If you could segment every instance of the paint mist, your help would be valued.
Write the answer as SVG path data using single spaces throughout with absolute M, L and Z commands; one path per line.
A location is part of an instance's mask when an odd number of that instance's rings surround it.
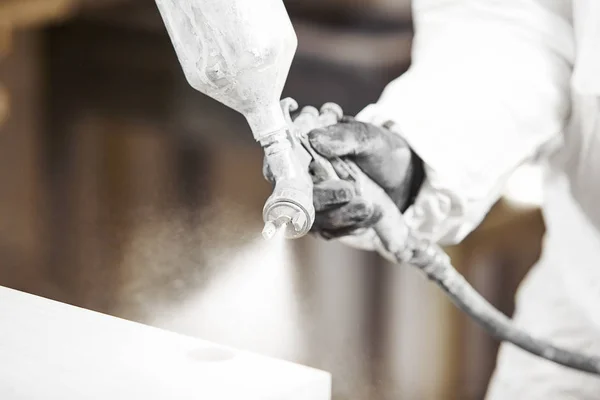
M 297 266 L 291 241 L 284 238 L 285 230 L 280 228 L 270 240 L 262 238 L 258 220 L 253 223 L 258 228 L 241 231 L 231 224 L 225 224 L 223 220 L 236 220 L 235 211 L 230 207 L 226 219 L 221 211 L 215 221 L 203 221 L 201 232 L 189 231 L 173 216 L 146 226 L 135 235 L 137 243 L 133 243 L 128 263 L 136 266 L 138 278 L 130 280 L 141 282 L 135 290 L 138 294 L 138 304 L 146 310 L 142 322 L 225 345 L 294 361 L 305 353 L 301 299 L 298 294 L 295 270 Z M 155 294 L 170 282 L 174 282 L 169 292 L 178 294 L 174 299 Z

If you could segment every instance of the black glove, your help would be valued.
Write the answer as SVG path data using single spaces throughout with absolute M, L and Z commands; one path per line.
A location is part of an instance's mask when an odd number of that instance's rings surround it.
M 399 135 L 387 129 L 360 122 L 350 118 L 346 118 L 341 122 L 323 129 L 318 129 L 309 133 L 309 140 L 314 149 L 324 157 L 330 159 L 337 157 L 350 159 L 367 175 L 376 183 L 384 189 L 403 213 L 413 202 L 424 178 L 423 165 L 418 156 L 414 154 L 404 139 Z M 371 227 L 383 216 L 376 204 L 370 204 L 359 196 L 352 182 L 340 180 L 333 180 L 314 184 L 314 201 L 316 216 L 312 230 L 327 238 L 335 238 L 348 235 L 357 229 Z

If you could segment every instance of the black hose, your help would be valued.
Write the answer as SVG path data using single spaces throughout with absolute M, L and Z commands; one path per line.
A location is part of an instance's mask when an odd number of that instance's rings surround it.
M 419 268 L 448 295 L 455 305 L 465 312 L 497 339 L 509 342 L 532 354 L 567 367 L 593 374 L 600 375 L 600 357 L 586 355 L 556 347 L 552 344 L 534 337 L 516 327 L 508 317 L 495 308 L 476 291 L 452 265 L 448 256 L 437 246 L 425 243 L 420 243 L 413 251 L 413 259 L 408 263 Z

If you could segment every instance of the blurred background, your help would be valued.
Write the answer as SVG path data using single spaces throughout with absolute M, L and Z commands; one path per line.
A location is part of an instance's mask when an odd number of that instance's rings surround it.
M 461 314 L 439 292 L 415 271 L 387 264 L 376 255 L 309 238 L 278 246 L 260 239 L 262 206 L 271 189 L 261 175 L 262 155 L 242 117 L 188 87 L 152 0 L 0 0 L 0 285 L 228 345 L 324 369 L 333 374 L 334 399 L 481 399 L 495 362 L 496 343 Z M 377 98 L 386 84 L 409 68 L 412 31 L 409 0 L 287 0 L 287 6 L 299 38 L 299 48 L 284 94 L 312 106 L 335 100 L 351 115 Z M 544 226 L 536 205 L 539 198 L 536 170 L 521 170 L 481 227 L 459 246 L 448 249 L 461 272 L 496 306 L 510 315 L 517 284 L 538 256 Z

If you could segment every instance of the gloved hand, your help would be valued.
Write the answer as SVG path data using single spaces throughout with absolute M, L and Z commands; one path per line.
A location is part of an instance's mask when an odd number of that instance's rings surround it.
M 412 151 L 404 139 L 398 134 L 387 129 L 345 117 L 340 123 L 321 129 L 315 130 L 309 133 L 309 140 L 314 149 L 324 157 L 330 159 L 338 157 L 352 160 L 358 167 L 376 183 L 385 190 L 402 212 L 412 203 L 419 189 L 424 177 L 422 162 Z M 353 182 L 341 180 L 331 180 L 314 184 L 314 202 L 316 213 L 315 221 L 312 230 L 327 238 L 337 238 L 350 235 L 359 229 L 371 227 L 383 217 L 381 211 L 376 204 L 371 204 L 359 196 Z

